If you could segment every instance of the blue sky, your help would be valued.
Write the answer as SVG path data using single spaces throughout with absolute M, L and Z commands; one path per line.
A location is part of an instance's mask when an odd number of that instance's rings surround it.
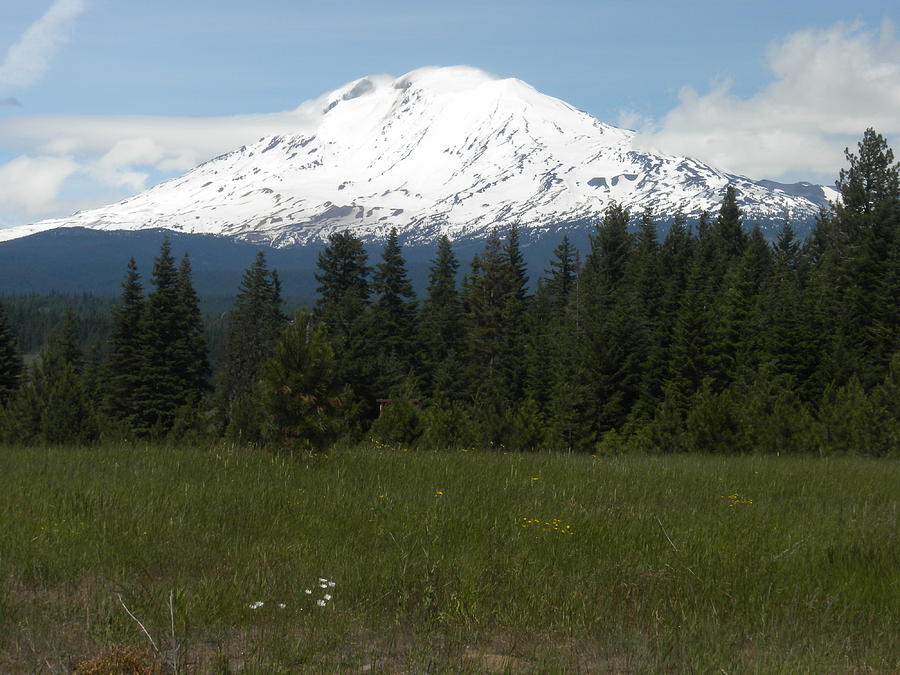
M 436 3 L 398 1 L 166 0 L 144 3 L 115 0 L 2 0 L 0 7 L 0 226 L 18 224 L 122 198 L 238 144 L 244 122 L 287 110 L 366 74 L 401 74 L 422 66 L 465 64 L 523 80 L 604 120 L 640 129 L 647 145 L 672 153 L 687 154 L 753 177 L 831 181 L 842 160 L 840 150 L 871 124 L 894 140 L 900 137 L 900 46 L 892 28 L 900 17 L 897 2 L 769 1 L 723 2 L 531 0 Z M 857 91 L 857 79 L 870 83 Z

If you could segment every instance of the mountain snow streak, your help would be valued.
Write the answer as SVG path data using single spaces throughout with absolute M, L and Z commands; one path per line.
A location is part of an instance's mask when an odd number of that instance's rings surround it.
M 397 79 L 368 77 L 351 83 L 322 98 L 322 112 L 314 131 L 268 137 L 202 164 L 190 172 L 116 204 L 0 232 L 2 240 L 58 227 L 77 226 L 106 230 L 157 228 L 221 235 L 278 247 L 322 241 L 334 232 L 349 228 L 364 240 L 381 239 L 395 226 L 405 241 L 426 243 L 445 233 L 454 239 L 484 236 L 493 226 L 516 222 L 524 232 L 599 216 L 612 200 L 636 212 L 650 206 L 656 214 L 670 216 L 680 211 L 690 218 L 718 208 L 727 185 L 734 184 L 746 220 L 809 219 L 819 212 L 819 203 L 769 183 L 762 184 L 721 171 L 692 159 L 633 150 L 633 132 L 608 125 L 516 79 L 499 79 L 473 68 L 422 68 Z M 816 186 L 805 186 L 808 191 L 831 196 Z

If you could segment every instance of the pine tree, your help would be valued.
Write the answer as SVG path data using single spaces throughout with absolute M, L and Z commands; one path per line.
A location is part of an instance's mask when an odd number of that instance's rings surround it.
M 254 262 L 244 273 L 229 319 L 220 389 L 222 402 L 231 434 L 244 439 L 253 440 L 258 436 L 259 416 L 252 393 L 255 383 L 259 380 L 263 364 L 269 357 L 288 319 L 282 312 L 283 303 L 277 273 L 267 267 L 264 253 L 260 250 Z
M 464 281 L 463 296 L 466 321 L 466 333 L 468 369 L 467 380 L 473 395 L 482 390 L 481 398 L 501 406 L 520 397 L 525 381 L 525 365 L 521 356 L 523 347 L 522 330 L 527 302 L 527 276 L 519 245 L 517 229 L 513 227 L 506 242 L 502 241 L 496 231 L 489 237 L 481 255 L 473 259 L 471 272 Z
M 18 388 L 23 370 L 23 364 L 16 345 L 16 341 L 9 324 L 7 316 L 2 303 L 0 303 L 0 408 L 11 397 Z
M 106 368 L 104 395 L 104 409 L 107 414 L 125 424 L 126 428 L 141 435 L 150 431 L 144 427 L 142 390 L 146 368 L 146 348 L 144 330 L 144 297 L 137 266 L 132 257 L 128 264 L 126 278 L 122 284 L 122 293 L 119 305 L 114 309 L 112 334 L 110 340 L 110 350 Z
M 37 362 L 32 366 L 29 380 L 10 404 L 12 427 L 5 433 L 13 440 L 24 443 L 42 443 L 80 445 L 90 443 L 96 439 L 98 430 L 93 403 L 88 397 L 81 373 L 83 360 L 75 339 L 75 329 L 77 318 L 73 311 L 69 310 L 61 323 L 53 330 Z
M 736 192 L 732 185 L 728 185 L 718 216 L 713 226 L 712 233 L 720 260 L 726 263 L 742 254 L 747 241 L 742 226 L 741 212 L 737 204 Z
M 553 252 L 553 257 L 550 262 L 550 269 L 545 270 L 544 284 L 549 303 L 558 310 L 564 309 L 568 302 L 569 296 L 574 290 L 580 265 L 577 251 L 565 234 L 563 239 Z
M 879 382 L 892 355 L 900 349 L 900 261 L 900 167 L 883 137 L 868 128 L 858 146 L 858 154 L 846 152 L 849 168 L 841 171 L 837 186 L 842 196 L 841 203 L 836 204 L 834 218 L 825 218 L 817 229 L 817 267 L 812 281 L 818 318 L 822 321 L 819 331 L 825 333 L 820 380 L 844 382 L 855 373 L 865 389 Z
M 507 291 L 508 295 L 517 304 L 516 311 L 523 310 L 528 294 L 528 277 L 524 257 L 522 253 L 518 227 L 516 224 L 511 224 L 503 248 L 503 259 L 506 266 L 506 272 L 509 278 L 509 287 Z
M 368 304 L 370 293 L 368 278 L 370 269 L 367 265 L 367 256 L 361 240 L 349 231 L 342 231 L 329 236 L 328 243 L 318 257 L 315 278 L 319 285 L 317 289 L 319 296 L 316 306 L 316 311 L 323 319 L 327 316 L 329 320 L 348 320 L 357 314 L 358 309 Z M 329 328 L 336 331 L 340 325 Z
M 634 307 L 638 328 L 633 338 L 637 357 L 642 364 L 640 379 L 640 393 L 633 412 L 643 417 L 649 417 L 662 397 L 662 385 L 665 374 L 664 345 L 667 339 L 662 333 L 663 329 L 662 303 L 665 287 L 662 281 L 661 257 L 656 228 L 650 209 L 646 209 L 642 215 L 633 257 L 630 262 L 630 275 L 633 286 Z
M 153 434 L 158 436 L 166 434 L 174 420 L 175 412 L 181 404 L 181 374 L 174 369 L 171 348 L 179 339 L 180 318 L 178 314 L 178 273 L 167 236 L 162 242 L 159 256 L 155 260 L 151 281 L 154 288 L 146 298 L 144 323 L 146 363 L 141 401 L 145 427 Z
M 173 345 L 173 357 L 182 375 L 183 403 L 196 403 L 211 387 L 209 380 L 211 374 L 205 330 L 199 307 L 199 299 L 193 287 L 192 278 L 192 270 L 188 254 L 185 253 L 179 267 L 177 282 L 177 311 L 180 324 L 178 341 Z
M 176 268 L 167 236 L 155 261 L 152 278 L 153 290 L 148 296 L 145 306 L 144 337 L 146 362 L 141 396 L 142 412 L 142 426 L 155 436 L 163 436 L 171 430 L 180 409 L 185 405 L 197 406 L 208 387 L 207 380 L 209 370 L 206 343 L 196 295 L 192 286 L 190 260 L 185 256 L 180 267 Z
M 338 430 L 337 414 L 342 404 L 338 391 L 337 371 L 333 351 L 326 339 L 322 326 L 314 329 L 312 318 L 304 311 L 300 311 L 283 331 L 263 369 L 261 392 L 264 419 L 263 436 L 267 441 L 306 451 L 321 451 L 336 437 Z
M 619 427 L 625 420 L 638 396 L 641 374 L 640 350 L 633 339 L 639 329 L 639 320 L 636 314 L 636 293 L 628 273 L 635 240 L 627 231 L 629 213 L 618 204 L 611 204 L 591 241 L 591 247 L 581 279 L 585 294 L 583 320 L 585 335 L 585 357 L 584 368 L 593 383 L 597 404 L 595 430 L 598 434 Z
M 801 395 L 808 394 L 808 380 L 812 375 L 817 352 L 813 339 L 813 319 L 808 309 L 805 290 L 805 260 L 801 251 L 801 246 L 790 223 L 786 220 L 773 247 L 771 275 L 761 292 L 762 297 L 763 319 L 760 331 L 760 355 L 763 365 L 778 375 L 785 375 Z
M 466 323 L 466 337 L 468 370 L 467 381 L 477 389 L 480 384 L 498 377 L 497 353 L 500 347 L 503 317 L 509 286 L 509 277 L 504 263 L 501 240 L 495 229 L 488 239 L 481 255 L 473 257 L 470 273 L 463 282 L 463 298 Z
M 660 353 L 655 358 L 664 364 L 668 361 L 670 345 L 681 299 L 687 287 L 692 261 L 695 254 L 696 242 L 687 226 L 685 216 L 677 214 L 660 248 L 659 257 L 660 283 L 662 290 L 661 296 L 657 347 Z
M 454 399 L 460 396 L 461 374 L 460 364 L 462 349 L 463 326 L 462 307 L 456 280 L 459 264 L 454 254 L 449 238 L 445 234 L 439 240 L 435 256 L 429 271 L 429 284 L 422 308 L 419 334 L 423 352 L 421 357 L 429 384 L 428 391 L 432 397 Z
M 526 312 L 529 304 L 528 285 L 529 281 L 523 254 L 521 250 L 518 228 L 514 223 L 509 229 L 503 249 L 502 261 L 506 269 L 507 283 L 504 301 L 497 365 L 501 375 L 506 397 L 513 403 L 523 399 L 527 373 L 527 361 L 522 357 L 526 350 Z
M 412 285 L 409 280 L 396 228 L 392 228 L 383 250 L 381 262 L 376 266 L 372 286 L 375 298 L 372 308 L 372 319 L 373 326 L 370 336 L 376 343 L 380 367 L 376 386 L 385 397 L 390 389 L 397 385 L 414 369 L 416 317 L 416 304 Z
M 322 323 L 327 338 L 337 356 L 336 367 L 338 381 L 351 387 L 353 400 L 345 400 L 345 414 L 350 425 L 355 426 L 374 417 L 377 412 L 376 398 L 378 394 L 374 380 L 375 346 L 370 338 L 371 323 L 369 318 L 370 290 L 368 279 L 370 269 L 367 265 L 367 255 L 360 239 L 348 231 L 331 234 L 326 246 L 318 256 L 316 277 L 319 295 L 313 315 L 314 320 Z
M 672 334 L 665 387 L 670 408 L 682 412 L 686 410 L 692 397 L 700 388 L 710 369 L 710 337 L 712 333 L 713 317 L 707 277 L 708 270 L 704 268 L 699 253 L 691 263 L 687 284 L 684 292 L 681 296 Z
M 718 391 L 741 376 L 747 377 L 758 366 L 759 350 L 759 337 L 762 327 L 759 295 L 770 274 L 771 258 L 768 246 L 758 227 L 752 231 L 741 257 L 735 261 L 725 278 L 714 308 L 714 333 L 709 352 L 709 376 L 715 380 L 714 389 Z

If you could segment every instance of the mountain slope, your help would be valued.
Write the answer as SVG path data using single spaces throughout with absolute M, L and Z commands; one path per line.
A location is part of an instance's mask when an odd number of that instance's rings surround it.
M 612 127 L 515 79 L 499 79 L 469 67 L 420 69 L 397 79 L 367 76 L 324 96 L 321 114 L 313 132 L 269 137 L 214 159 L 181 176 L 116 204 L 0 232 L 0 241 L 58 227 L 77 226 L 105 230 L 164 228 L 190 233 L 216 234 L 278 247 L 322 241 L 332 232 L 350 227 L 365 240 L 381 239 L 390 227 L 398 227 L 406 242 L 427 242 L 446 232 L 452 239 L 481 237 L 495 225 L 515 222 L 532 235 L 554 225 L 598 217 L 611 200 L 638 211 L 650 206 L 655 213 L 670 216 L 679 211 L 690 217 L 718 207 L 727 184 L 734 184 L 747 221 L 767 221 L 788 217 L 797 222 L 813 218 L 827 195 L 816 185 L 798 192 L 776 183 L 759 183 L 726 173 L 692 159 L 634 150 L 634 132 Z

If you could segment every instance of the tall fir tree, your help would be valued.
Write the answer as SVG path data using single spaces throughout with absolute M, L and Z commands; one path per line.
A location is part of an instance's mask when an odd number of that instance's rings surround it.
M 2 303 L 0 303 L 0 408 L 4 405 L 18 388 L 23 370 L 23 364 L 16 345 L 16 340 L 9 323 L 7 315 Z
M 254 441 L 258 436 L 259 416 L 252 393 L 255 383 L 259 380 L 263 365 L 270 355 L 287 321 L 282 309 L 281 289 L 276 271 L 268 269 L 264 253 L 260 251 L 251 265 L 244 273 L 229 318 L 220 383 L 220 399 L 225 419 L 231 434 L 237 437 Z
M 712 234 L 719 258 L 725 264 L 741 255 L 747 242 L 742 223 L 742 215 L 737 203 L 737 196 L 733 185 L 728 185 L 719 212 L 712 229 Z M 720 274 L 725 274 L 723 268 Z
M 463 282 L 463 296 L 466 326 L 467 359 L 469 370 L 467 379 L 474 391 L 486 382 L 496 381 L 498 374 L 497 356 L 502 335 L 504 312 L 509 286 L 509 278 L 505 264 L 500 236 L 495 229 L 487 240 L 481 255 L 473 257 L 470 272 Z
M 119 303 L 113 310 L 112 334 L 109 343 L 109 354 L 106 366 L 105 384 L 103 388 L 103 409 L 106 414 L 124 424 L 126 433 L 146 434 L 150 431 L 145 427 L 143 393 L 143 386 L 147 363 L 147 358 L 144 328 L 144 299 L 140 276 L 135 260 L 131 258 L 128 263 L 126 277 L 122 284 L 122 292 Z
M 414 291 L 409 280 L 396 228 L 392 228 L 384 247 L 381 262 L 377 264 L 373 277 L 372 287 L 374 298 L 372 308 L 370 337 L 376 342 L 378 358 L 377 388 L 385 397 L 416 369 L 416 328 L 417 310 Z
M 762 291 L 763 322 L 760 331 L 760 357 L 764 365 L 777 375 L 788 377 L 793 386 L 798 387 L 801 394 L 809 394 L 808 383 L 813 371 L 816 352 L 812 334 L 813 326 L 805 291 L 806 261 L 801 250 L 801 245 L 790 222 L 785 221 L 773 246 L 772 261 L 772 272 Z
M 369 335 L 371 324 L 369 317 L 370 302 L 369 265 L 362 241 L 348 230 L 330 235 L 328 242 L 318 257 L 316 277 L 319 295 L 312 318 L 323 325 L 328 340 L 336 356 L 337 380 L 351 387 L 352 397 L 345 397 L 344 415 L 351 428 L 357 431 L 377 414 L 375 371 L 376 349 Z
M 209 362 L 207 341 L 202 317 L 199 307 L 199 299 L 193 286 L 192 269 L 189 257 L 185 252 L 179 266 L 177 282 L 177 309 L 180 326 L 178 339 L 174 346 L 173 357 L 182 373 L 183 401 L 195 403 L 207 392 L 211 390 L 210 378 L 211 370 Z
M 845 152 L 849 166 L 841 171 L 837 184 L 842 200 L 836 205 L 832 242 L 824 271 L 837 293 L 837 303 L 831 307 L 834 318 L 835 348 L 831 354 L 835 372 L 841 380 L 846 378 L 846 364 L 852 364 L 864 387 L 871 387 L 879 382 L 893 355 L 900 350 L 900 223 L 900 162 L 895 162 L 893 152 L 882 135 L 869 128 L 858 145 L 857 153 Z
M 760 294 L 769 277 L 771 270 L 771 257 L 769 248 L 757 226 L 751 233 L 742 255 L 731 267 L 724 280 L 714 308 L 714 333 L 710 347 L 709 374 L 715 381 L 717 388 L 723 388 L 740 377 L 745 379 L 757 369 L 760 352 L 759 338 L 762 325 L 760 299 Z
M 876 385 L 892 355 L 900 349 L 900 312 L 897 300 L 900 295 L 900 191 L 898 187 L 898 165 L 884 138 L 869 128 L 858 145 L 858 154 L 846 151 L 849 168 L 843 169 L 837 182 L 842 199 L 834 205 L 833 213 L 821 215 L 806 247 L 812 266 L 807 290 L 819 348 L 818 367 L 815 374 L 816 388 L 821 390 L 831 383 L 843 384 L 855 375 L 864 389 Z
M 544 270 L 544 277 L 538 280 L 537 290 L 529 303 L 524 328 L 526 335 L 525 357 L 527 368 L 526 395 L 542 405 L 546 404 L 555 375 L 557 353 L 567 341 L 564 333 L 574 329 L 567 321 L 569 303 L 577 289 L 580 262 L 578 252 L 566 235 L 554 250 L 548 268 Z
M 572 244 L 567 235 L 564 235 L 560 243 L 554 250 L 549 264 L 550 268 L 545 270 L 544 285 L 550 305 L 557 310 L 561 311 L 566 307 L 571 293 L 575 290 L 580 263 L 577 249 Z
M 586 296 L 584 307 L 585 358 L 584 367 L 593 383 L 596 398 L 595 431 L 599 434 L 621 426 L 638 397 L 641 377 L 640 349 L 633 339 L 641 324 L 635 313 L 636 295 L 629 273 L 635 238 L 627 231 L 629 212 L 613 202 L 607 209 L 603 218 L 591 240 L 591 250 L 586 260 L 582 281 Z
M 638 353 L 637 357 L 642 363 L 638 398 L 631 413 L 649 417 L 662 396 L 662 389 L 665 373 L 663 352 L 667 338 L 663 335 L 664 325 L 663 298 L 665 292 L 661 254 L 657 230 L 651 209 L 646 209 L 642 214 L 629 272 L 633 286 L 634 311 L 638 329 L 634 335 L 634 347 Z
M 666 377 L 664 384 L 669 409 L 681 413 L 685 412 L 694 393 L 698 391 L 710 370 L 710 346 L 713 322 L 712 301 L 708 286 L 708 269 L 703 266 L 702 253 L 699 248 L 691 262 L 685 290 L 681 295 L 673 326 Z
M 182 406 L 198 404 L 207 387 L 208 364 L 205 339 L 196 296 L 192 284 L 189 260 L 185 256 L 180 267 L 176 267 L 168 236 L 161 243 L 160 254 L 155 260 L 152 278 L 153 290 L 147 298 L 144 324 L 146 363 L 142 394 L 144 425 L 153 437 L 161 437 L 169 433 Z
M 422 306 L 419 333 L 419 341 L 422 353 L 420 357 L 426 373 L 427 390 L 431 397 L 445 400 L 459 398 L 461 394 L 461 366 L 463 327 L 462 306 L 457 285 L 458 262 L 448 237 L 444 234 L 438 241 L 435 257 L 430 267 L 427 293 Z
M 502 321 L 497 364 L 503 379 L 503 386 L 507 397 L 512 401 L 523 399 L 527 373 L 527 362 L 523 357 L 526 350 L 526 313 L 530 299 L 528 292 L 529 281 L 517 225 L 513 224 L 507 233 L 503 248 L 502 260 L 507 278 L 507 285 L 502 313 Z

